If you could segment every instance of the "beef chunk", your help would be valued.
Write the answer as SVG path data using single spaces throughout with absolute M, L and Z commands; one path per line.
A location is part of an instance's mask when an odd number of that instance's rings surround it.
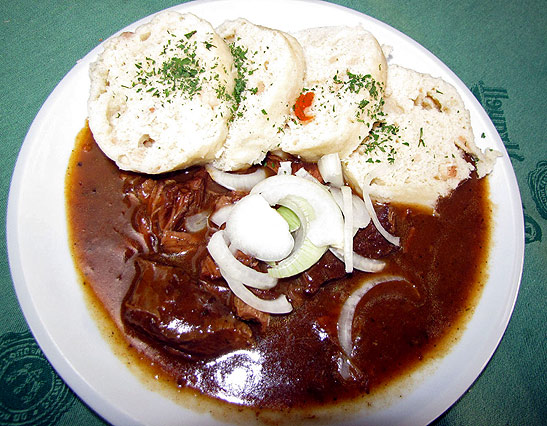
M 344 263 L 337 258 L 329 251 L 327 251 L 318 262 L 300 275 L 299 279 L 304 285 L 304 292 L 310 295 L 316 293 L 323 284 L 329 281 L 342 278 L 346 275 Z
M 243 320 L 248 321 L 254 322 L 260 324 L 261 330 L 265 330 L 268 326 L 270 321 L 270 314 L 260 311 L 254 308 L 247 304 L 237 297 L 233 297 L 233 305 L 237 316 Z
M 398 250 L 398 247 L 391 244 L 381 235 L 372 222 L 365 228 L 359 229 L 354 238 L 354 251 L 358 254 L 365 257 L 377 259 L 385 257 L 397 250 Z M 395 233 L 395 218 L 394 211 L 387 206 L 380 206 L 376 211 L 376 213 L 380 222 L 387 231 L 393 234 Z
M 204 257 L 201 263 L 200 278 L 206 280 L 218 280 L 222 278 L 220 271 L 217 264 L 214 261 L 211 256 L 207 253 Z
M 295 309 L 304 304 L 308 297 L 313 295 L 319 290 L 321 286 L 330 281 L 342 278 L 346 275 L 344 263 L 337 258 L 328 250 L 316 264 L 297 276 L 281 281 L 278 287 L 280 287 L 282 292 L 286 294 Z
M 137 278 L 125 298 L 122 309 L 122 317 L 127 327 L 152 340 L 184 353 L 190 357 L 219 355 L 228 351 L 248 346 L 252 340 L 252 332 L 248 325 L 236 318 L 232 313 L 228 302 L 221 292 L 213 292 L 206 286 L 201 285 L 184 273 L 182 269 L 145 260 L 139 258 Z

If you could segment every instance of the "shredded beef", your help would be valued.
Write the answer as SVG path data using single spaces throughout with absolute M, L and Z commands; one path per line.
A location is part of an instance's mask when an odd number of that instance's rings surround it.
M 206 203 L 207 173 L 203 170 L 198 170 L 192 174 L 191 178 L 180 181 L 173 179 L 159 180 L 129 174 L 125 176 L 124 191 L 128 205 L 132 203 L 136 204 L 132 219 L 132 223 L 135 230 L 142 234 L 148 250 L 157 251 L 163 242 L 164 234 L 185 231 L 184 224 L 184 219 L 203 210 Z
M 226 190 L 212 181 L 204 169 L 197 169 L 188 174 L 184 173 L 164 179 L 127 174 L 124 178 L 125 204 L 133 207 L 132 226 L 142 237 L 144 248 L 138 249 L 137 275 L 124 301 L 122 311 L 124 323 L 143 338 L 148 338 L 160 343 L 170 350 L 179 352 L 188 357 L 212 356 L 249 345 L 253 340 L 253 330 L 264 330 L 269 326 L 271 316 L 253 308 L 234 296 L 223 279 L 219 269 L 207 251 L 206 245 L 214 226 L 199 232 L 189 232 L 184 227 L 186 217 L 202 212 L 211 213 L 242 198 L 246 193 Z M 282 280 L 276 288 L 268 291 L 251 289 L 259 298 L 270 299 L 285 293 L 296 310 L 326 283 L 346 276 L 344 264 L 328 250 L 317 263 L 297 276 Z M 398 249 L 386 241 L 371 223 L 367 228 L 359 230 L 354 239 L 354 251 L 366 257 L 377 258 L 386 256 Z M 281 161 L 291 161 L 293 173 L 302 167 L 321 181 L 321 177 L 316 165 L 303 162 L 293 157 L 286 158 L 269 154 L 265 164 L 275 173 Z M 381 206 L 377 212 L 380 221 L 388 231 L 394 233 L 395 223 L 393 211 L 389 207 Z M 240 262 L 259 271 L 265 271 L 267 265 L 237 250 L 234 255 Z M 250 328 L 253 323 L 259 326 Z

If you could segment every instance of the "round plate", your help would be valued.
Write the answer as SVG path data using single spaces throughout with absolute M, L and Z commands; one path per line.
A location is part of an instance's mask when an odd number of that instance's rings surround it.
M 87 307 L 74 267 L 68 245 L 64 187 L 65 172 L 77 133 L 84 126 L 89 83 L 88 68 L 99 52 L 99 45 L 77 64 L 55 88 L 37 115 L 24 141 L 14 172 L 8 201 L 7 230 L 8 253 L 14 284 L 21 307 L 35 337 L 51 364 L 80 398 L 105 419 L 114 424 L 174 424 L 185 418 L 189 424 L 213 424 L 217 421 L 202 413 L 194 412 L 146 388 L 123 364 L 103 338 Z M 518 291 L 523 264 L 524 232 L 520 197 L 513 169 L 500 138 L 484 110 L 463 83 L 442 63 L 423 47 L 391 27 L 365 15 L 331 4 L 313 1 L 270 0 L 266 1 L 223 0 L 190 2 L 173 8 L 180 12 L 192 12 L 216 25 L 227 19 L 244 17 L 255 23 L 290 31 L 316 26 L 362 24 L 376 36 L 380 43 L 393 47 L 390 62 L 441 77 L 457 87 L 470 111 L 476 139 L 481 148 L 490 147 L 502 152 L 490 177 L 491 198 L 495 207 L 493 245 L 489 260 L 489 278 L 475 312 L 461 338 L 450 352 L 399 398 L 383 408 L 371 412 L 362 410 L 346 422 L 381 424 L 427 424 L 448 409 L 470 386 L 488 362 L 502 337 L 512 312 Z M 130 30 L 150 19 L 148 17 L 124 29 Z

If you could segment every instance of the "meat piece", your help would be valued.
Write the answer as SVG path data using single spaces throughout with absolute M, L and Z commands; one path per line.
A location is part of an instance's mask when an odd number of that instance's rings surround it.
M 217 280 L 222 278 L 220 270 L 210 255 L 207 253 L 204 257 L 201 263 L 200 274 L 200 278 L 206 280 L 206 279 L 211 280 Z
M 163 231 L 170 230 L 178 231 L 183 230 L 183 222 L 185 217 L 199 212 L 202 208 L 201 204 L 203 200 L 205 192 L 205 187 L 202 179 L 195 178 L 188 182 L 188 184 L 181 184 L 174 182 L 157 185 L 146 205 L 148 214 L 155 228 L 157 234 Z M 202 182 L 201 189 L 197 182 Z
M 289 154 L 281 152 L 275 154 L 270 152 L 267 155 L 263 163 L 266 168 L 271 170 L 274 175 L 278 173 L 280 163 L 284 161 L 292 161 L 294 158 Z
M 270 314 L 260 311 L 254 308 L 247 304 L 237 297 L 233 297 L 233 305 L 237 316 L 243 320 L 259 323 L 261 330 L 265 330 L 268 327 L 270 319 Z
M 329 281 L 342 278 L 346 275 L 344 263 L 337 258 L 329 251 L 327 251 L 318 262 L 300 275 L 299 279 L 304 285 L 304 292 L 309 295 L 316 293 L 322 285 Z
M 372 222 L 365 228 L 359 229 L 354 238 L 353 247 L 356 253 L 364 257 L 377 259 L 385 257 L 398 250 L 398 247 L 390 243 L 381 235 Z M 395 218 L 394 211 L 387 206 L 381 206 L 375 210 L 381 224 L 390 234 L 395 234 Z
M 342 278 L 346 275 L 344 263 L 337 258 L 328 250 L 317 263 L 304 272 L 291 279 L 282 281 L 282 286 L 287 296 L 295 309 L 305 303 L 306 298 L 316 293 L 322 285 L 330 281 Z
M 219 355 L 228 351 L 249 346 L 252 340 L 252 332 L 249 326 L 234 316 L 221 293 L 208 291 L 207 286 L 201 286 L 178 268 L 139 259 L 137 278 L 127 294 L 122 307 L 122 317 L 126 326 L 154 341 L 187 354 L 190 358 Z
M 162 231 L 184 231 L 183 222 L 185 217 L 195 214 L 203 210 L 206 196 L 207 174 L 205 170 L 197 170 L 190 179 L 184 173 L 181 180 L 170 179 L 160 180 L 129 175 L 125 177 L 124 189 L 127 199 L 136 201 L 138 205 L 136 214 L 139 220 L 134 220 L 137 230 L 145 234 L 153 233 L 159 241 Z
M 237 250 L 234 255 L 238 261 L 247 266 L 256 270 L 261 271 L 261 263 L 255 258 L 251 256 L 246 254 L 239 250 Z
M 203 235 L 196 233 L 191 233 L 179 231 L 165 231 L 162 235 L 160 243 L 161 245 L 161 250 L 166 253 L 176 253 L 180 254 L 185 253 L 194 253 L 202 243 Z
M 219 195 L 216 195 L 213 210 L 215 212 L 223 207 L 230 205 L 235 203 L 242 198 L 248 193 L 240 191 L 232 191 L 227 193 Z

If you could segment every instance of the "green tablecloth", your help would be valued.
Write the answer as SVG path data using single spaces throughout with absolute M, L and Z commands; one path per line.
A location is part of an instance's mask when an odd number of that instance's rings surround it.
M 545 1 L 447 1 L 339 0 L 335 2 L 367 14 L 387 23 L 405 33 L 429 49 L 451 68 L 474 93 L 492 118 L 512 160 L 520 186 L 526 224 L 526 255 L 521 289 L 513 316 L 501 344 L 483 373 L 465 395 L 435 423 L 441 425 L 509 424 L 514 425 L 546 424 L 547 420 L 546 375 L 546 315 L 545 302 L 547 247 L 547 192 L 546 94 L 547 58 L 545 44 L 547 37 L 547 5 Z M 1 0 L 0 105 L 0 214 L 4 224 L 10 179 L 20 147 L 31 122 L 48 95 L 78 59 L 115 31 L 146 15 L 181 2 L 177 0 L 48 0 Z M 102 420 L 95 414 L 54 375 L 56 393 L 48 401 L 56 408 L 33 413 L 21 406 L 19 417 L 9 414 L 5 405 L 18 402 L 9 395 L 3 366 L 15 355 L 34 357 L 34 365 L 43 366 L 36 374 L 50 374 L 50 369 L 29 331 L 16 299 L 10 274 L 6 250 L 5 225 L 1 229 L 0 288 L 0 424 L 103 424 Z

